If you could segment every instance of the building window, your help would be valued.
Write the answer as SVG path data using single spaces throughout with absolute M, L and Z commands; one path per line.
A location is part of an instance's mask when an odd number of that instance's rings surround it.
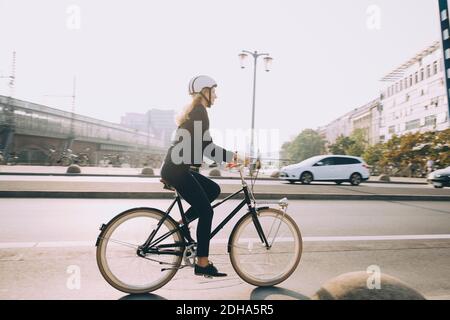
M 403 89 L 403 81 L 401 80 L 399 84 L 400 90 L 401 92 Z
M 413 77 L 414 76 L 410 75 L 409 80 L 409 86 L 410 88 L 413 84 Z
M 415 84 L 417 84 L 419 80 L 418 73 L 417 71 L 415 74 L 414 81 L 415 79 Z
M 425 126 L 435 126 L 437 122 L 437 120 L 436 115 L 430 115 L 432 116 L 427 116 L 425 119 Z
M 438 72 L 438 63 L 436 60 L 433 64 L 433 75 L 436 75 Z
M 446 9 L 442 11 L 441 12 L 441 21 L 445 21 L 446 20 L 448 16 L 447 14 L 447 10 Z
M 394 134 L 395 132 L 395 126 L 390 126 L 388 130 L 389 130 L 389 134 Z
M 429 64 L 427 67 L 427 74 L 426 72 L 427 78 L 431 77 L 431 67 Z
M 420 71 L 420 76 L 419 80 L 422 81 L 424 80 L 424 70 L 423 67 Z
M 415 129 L 420 127 L 420 119 L 416 119 L 411 121 L 406 122 L 405 126 L 405 130 L 410 130 Z
M 449 30 L 447 29 L 446 28 L 443 32 L 443 34 L 444 40 L 448 40 L 449 38 Z

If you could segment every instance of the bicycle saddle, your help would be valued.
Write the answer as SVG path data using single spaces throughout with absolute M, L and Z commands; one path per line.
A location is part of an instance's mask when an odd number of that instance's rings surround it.
M 172 186 L 165 180 L 161 178 L 160 181 L 164 185 L 163 188 L 164 189 L 172 191 L 176 191 L 176 189 Z

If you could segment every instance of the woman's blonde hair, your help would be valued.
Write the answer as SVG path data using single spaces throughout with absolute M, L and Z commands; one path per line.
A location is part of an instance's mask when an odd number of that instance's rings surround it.
M 197 93 L 193 95 L 191 95 L 192 99 L 191 103 L 185 106 L 179 114 L 175 117 L 175 121 L 178 127 L 179 126 L 180 126 L 189 119 L 189 115 L 190 113 L 196 105 L 201 104 L 204 99 L 201 94 Z

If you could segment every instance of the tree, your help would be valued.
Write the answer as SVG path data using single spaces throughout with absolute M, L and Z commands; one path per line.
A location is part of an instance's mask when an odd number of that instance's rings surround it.
M 297 162 L 304 160 L 313 156 L 319 155 L 325 153 L 325 140 L 315 131 L 311 129 L 304 129 L 293 141 L 284 143 L 282 147 L 282 155 L 286 155 L 290 159 Z
M 436 132 L 432 131 L 422 133 L 419 132 L 406 134 L 401 136 L 394 135 L 390 140 L 383 144 L 381 143 L 377 145 L 369 147 L 363 155 L 368 164 L 377 166 L 383 169 L 385 169 L 392 165 L 393 167 L 401 170 L 408 167 L 411 164 L 419 165 L 424 170 L 428 159 L 432 159 L 439 168 L 443 168 L 450 165 L 450 129 Z
M 365 151 L 362 156 L 366 163 L 370 165 L 375 165 L 379 163 L 383 157 L 384 150 L 385 148 L 383 143 L 379 143 L 368 147 Z
M 332 144 L 328 147 L 330 152 L 333 154 L 337 154 L 346 155 L 348 150 L 352 143 L 352 141 L 350 137 L 346 137 L 342 135 L 340 135 L 336 140 L 334 144 Z
M 345 137 L 342 135 L 338 137 L 335 143 L 329 146 L 329 149 L 332 154 L 336 154 L 357 156 L 361 156 L 364 152 L 367 146 L 366 134 L 363 129 L 355 129 L 349 137 Z
M 362 129 L 355 129 L 352 133 L 350 137 L 353 143 L 350 146 L 348 150 L 348 155 L 358 156 L 358 157 L 362 156 L 368 145 L 366 134 L 364 130 Z

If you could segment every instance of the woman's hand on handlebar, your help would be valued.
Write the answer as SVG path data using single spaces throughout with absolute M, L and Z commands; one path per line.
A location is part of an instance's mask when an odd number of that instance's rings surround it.
M 232 162 L 231 162 L 227 164 L 227 168 L 232 168 L 239 167 L 239 166 L 244 164 L 245 162 L 245 160 L 240 158 L 237 153 L 238 152 L 235 152 L 233 158 Z

